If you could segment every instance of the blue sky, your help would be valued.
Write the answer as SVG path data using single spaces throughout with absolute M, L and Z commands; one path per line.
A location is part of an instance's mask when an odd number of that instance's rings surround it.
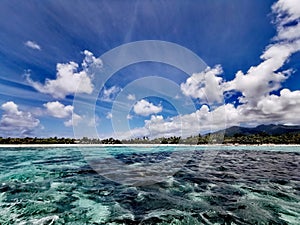
M 207 132 L 234 125 L 253 126 L 260 124 L 300 124 L 299 113 L 300 96 L 299 91 L 300 47 L 300 31 L 299 26 L 300 10 L 296 0 L 279 1 L 263 0 L 232 0 L 228 1 L 212 0 L 184 1 L 63 1 L 28 1 L 4 0 L 0 3 L 0 118 L 0 136 L 64 136 L 69 137 L 78 136 L 118 137 L 127 138 L 139 136 L 150 136 L 187 135 Z M 125 44 L 145 40 L 154 40 L 170 42 L 187 49 L 202 59 L 206 66 L 189 74 L 173 66 L 160 62 L 148 62 L 134 63 L 117 71 L 102 86 L 95 83 L 107 64 L 102 55 L 117 47 Z M 76 94 L 79 102 L 93 103 L 86 99 L 98 92 L 94 115 L 85 114 L 84 109 L 78 109 L 73 104 Z M 126 113 L 127 118 L 119 117 L 114 107 Z M 183 56 L 178 55 L 181 64 L 189 65 Z M 173 95 L 173 99 L 167 99 L 160 95 L 158 91 L 168 95 Z M 134 57 L 123 51 L 122 57 Z M 137 49 L 135 54 L 143 54 Z M 102 90 L 94 90 L 98 86 Z

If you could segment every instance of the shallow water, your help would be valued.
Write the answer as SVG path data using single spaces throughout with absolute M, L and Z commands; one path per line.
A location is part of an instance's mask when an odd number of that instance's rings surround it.
M 222 147 L 214 146 L 212 147 L 181 147 L 133 148 L 119 147 L 97 148 L 75 148 L 71 147 L 51 148 L 0 148 L 0 224 L 300 224 L 300 147 L 272 147 L 258 146 Z

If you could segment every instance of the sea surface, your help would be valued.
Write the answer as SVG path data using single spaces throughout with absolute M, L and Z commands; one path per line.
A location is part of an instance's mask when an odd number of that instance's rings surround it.
M 89 224 L 209 224 L 300 224 L 300 146 L 203 146 L 195 147 L 189 146 L 177 147 L 173 146 L 155 147 L 67 147 L 54 147 L 0 148 L 0 224 L 76 224 L 80 225 Z

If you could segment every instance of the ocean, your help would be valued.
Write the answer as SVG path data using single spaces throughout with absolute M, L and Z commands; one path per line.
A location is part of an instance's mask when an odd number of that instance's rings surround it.
M 104 224 L 228 224 L 300 224 L 300 146 L 162 146 L 124 147 L 117 146 L 95 147 L 80 147 L 66 146 L 64 147 L 0 147 L 0 224 Z

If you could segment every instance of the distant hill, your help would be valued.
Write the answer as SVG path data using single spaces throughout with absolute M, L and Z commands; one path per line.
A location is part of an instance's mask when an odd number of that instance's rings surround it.
M 231 137 L 235 135 L 236 134 L 249 135 L 253 134 L 266 133 L 270 135 L 280 135 L 288 133 L 300 133 L 300 126 L 296 126 L 278 125 L 271 124 L 269 125 L 260 125 L 252 128 L 246 127 L 235 126 L 216 132 L 217 133 L 225 132 L 225 135 Z

